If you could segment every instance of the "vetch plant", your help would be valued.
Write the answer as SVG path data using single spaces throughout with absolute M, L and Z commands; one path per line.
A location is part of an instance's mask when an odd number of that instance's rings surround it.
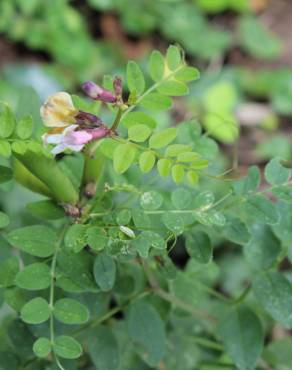
M 0 168 L 0 180 L 4 188 L 13 180 L 43 197 L 26 205 L 27 220 L 15 222 L 5 212 L 0 212 L 1 246 L 0 284 L 5 308 L 1 325 L 0 365 L 8 370 L 97 369 L 163 369 L 172 370 L 237 368 L 241 370 L 262 369 L 289 363 L 278 354 L 291 344 L 287 330 L 292 328 L 292 290 L 289 273 L 291 238 L 291 170 L 284 166 L 280 158 L 275 158 L 266 165 L 263 179 L 258 167 L 252 166 L 245 177 L 231 176 L 231 172 L 218 173 L 219 152 L 216 143 L 202 132 L 200 124 L 191 119 L 175 126 L 158 124 L 162 111 L 171 109 L 174 97 L 188 94 L 188 84 L 199 77 L 199 72 L 186 64 L 182 50 L 170 45 L 165 56 L 154 50 L 149 61 L 149 76 L 145 76 L 134 60 L 127 63 L 125 87 L 120 77 L 105 77 L 103 87 L 89 81 L 81 86 L 90 100 L 59 92 L 48 98 L 41 108 L 42 128 L 28 116 L 18 118 L 6 104 L 2 104 L 0 123 L 0 154 L 7 160 Z M 225 253 L 225 249 L 232 248 L 234 252 L 225 268 L 219 252 Z M 273 328 L 280 328 L 284 340 L 273 340 Z

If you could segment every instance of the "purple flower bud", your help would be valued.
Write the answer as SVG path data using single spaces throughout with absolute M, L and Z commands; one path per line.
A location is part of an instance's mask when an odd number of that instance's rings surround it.
M 82 111 L 79 111 L 77 115 L 75 117 L 77 121 L 78 125 L 79 124 L 86 122 L 90 123 L 91 124 L 98 125 L 102 123 L 101 119 L 98 117 L 90 113 Z
M 86 94 L 87 95 L 91 98 L 95 100 L 99 100 L 106 103 L 115 103 L 116 101 L 116 96 L 111 92 L 101 87 L 90 81 L 86 81 L 86 82 L 82 84 L 82 88 Z
M 88 134 L 89 132 L 92 137 L 92 140 L 94 140 L 102 138 L 108 135 L 109 135 L 110 131 L 108 127 L 103 126 L 103 127 L 87 130 Z
M 116 96 L 120 97 L 122 95 L 123 87 L 122 82 L 122 78 L 118 76 L 116 76 L 113 82 L 114 89 Z

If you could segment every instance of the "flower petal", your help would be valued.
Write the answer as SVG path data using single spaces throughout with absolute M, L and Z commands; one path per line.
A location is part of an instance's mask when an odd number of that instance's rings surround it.
M 64 152 L 67 148 L 68 147 L 64 144 L 60 144 L 56 146 L 51 150 L 51 153 L 54 155 L 60 154 L 58 153 Z
M 49 127 L 64 127 L 70 124 L 75 122 L 75 115 L 79 112 L 75 108 L 72 101 L 71 97 L 68 93 L 64 92 L 59 92 L 47 98 L 40 111 L 44 124 Z
M 43 136 L 43 141 L 47 144 L 60 144 L 62 141 L 63 135 L 61 134 L 55 134 L 49 135 L 51 134 L 47 134 Z
M 68 145 L 66 146 L 67 148 L 72 150 L 73 151 L 78 152 L 82 150 L 85 145 L 84 144 L 82 145 Z

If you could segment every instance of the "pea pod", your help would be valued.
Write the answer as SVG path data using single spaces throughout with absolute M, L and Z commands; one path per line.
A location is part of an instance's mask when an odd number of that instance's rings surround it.
M 28 189 L 36 193 L 38 193 L 51 198 L 53 197 L 53 195 L 48 187 L 28 170 L 20 161 L 15 158 L 14 157 L 12 166 L 13 170 L 14 177 L 16 181 Z
M 102 177 L 104 166 L 106 159 L 104 155 L 98 152 L 92 157 L 88 156 L 85 156 L 83 175 L 82 183 L 85 189 L 85 194 L 90 197 L 94 195 L 96 190 L 96 188 Z
M 28 151 L 21 155 L 16 153 L 15 156 L 22 164 L 30 172 L 46 186 L 50 191 L 53 197 L 57 202 L 71 204 L 75 205 L 78 201 L 78 194 L 76 190 L 70 180 L 62 171 L 55 160 L 46 157 L 41 154 Z

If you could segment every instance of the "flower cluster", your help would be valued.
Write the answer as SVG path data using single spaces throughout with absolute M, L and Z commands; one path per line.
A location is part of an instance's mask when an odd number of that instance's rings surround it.
M 40 110 L 41 116 L 45 126 L 52 129 L 42 136 L 43 141 L 46 145 L 51 144 L 55 146 L 51 151 L 52 154 L 56 155 L 68 149 L 77 152 L 82 150 L 86 144 L 92 141 L 100 139 L 111 134 L 111 130 L 107 126 L 103 124 L 100 118 L 90 113 L 79 110 L 75 108 L 71 97 L 67 92 L 57 92 L 46 100 Z M 95 100 L 99 100 L 106 103 L 116 104 L 121 101 L 122 89 L 121 78 L 116 78 L 114 82 L 114 93 L 103 88 L 90 81 L 85 82 L 82 87 L 87 96 Z

